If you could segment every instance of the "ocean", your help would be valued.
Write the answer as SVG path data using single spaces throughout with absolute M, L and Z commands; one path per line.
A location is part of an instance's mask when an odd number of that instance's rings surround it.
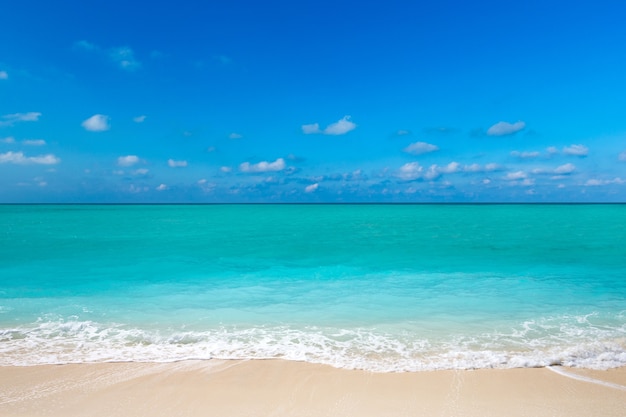
M 478 205 L 448 204 L 419 205 L 334 204 L 323 205 L 0 205 L 0 365 L 22 365 L 131 361 L 164 362 L 192 359 L 281 359 L 321 363 L 343 368 L 388 372 L 455 369 L 533 367 L 557 365 L 604 369 L 626 365 L 626 205 Z

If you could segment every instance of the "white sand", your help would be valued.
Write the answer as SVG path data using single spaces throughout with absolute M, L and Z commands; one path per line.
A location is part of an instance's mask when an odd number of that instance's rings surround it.
M 268 361 L 222 361 L 213 360 L 160 364 L 124 363 L 13 367 L 0 367 L 0 416 L 152 416 L 462 416 L 626 416 L 626 368 L 603 371 L 562 369 L 568 373 L 582 376 L 588 380 L 576 380 L 545 369 L 532 369 L 453 371 L 383 374 L 336 369 L 326 366 L 276 360 Z M 616 386 L 596 384 L 592 380 L 608 382 Z

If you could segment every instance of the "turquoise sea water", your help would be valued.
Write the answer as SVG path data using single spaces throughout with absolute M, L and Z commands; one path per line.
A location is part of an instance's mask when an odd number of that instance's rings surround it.
M 117 361 L 167 361 L 216 358 L 284 358 L 378 371 L 541 366 L 557 364 L 594 368 L 626 366 L 626 205 L 156 205 L 152 206 L 96 205 L 0 205 L 0 365 Z

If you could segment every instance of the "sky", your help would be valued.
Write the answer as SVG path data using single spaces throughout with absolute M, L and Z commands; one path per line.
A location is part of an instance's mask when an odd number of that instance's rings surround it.
M 0 203 L 31 203 L 428 202 L 626 202 L 626 4 L 622 1 L 441 1 L 227 1 L 38 1 L 6 2 L 1 7 L 3 40 L 0 44 Z

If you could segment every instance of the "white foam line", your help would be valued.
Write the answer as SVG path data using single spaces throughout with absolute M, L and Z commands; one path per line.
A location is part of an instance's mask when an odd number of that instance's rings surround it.
M 595 384 L 608 387 L 619 390 L 626 391 L 626 386 L 621 385 L 596 379 L 575 374 L 564 371 L 563 369 L 559 367 L 547 366 L 547 370 L 548 369 L 562 376 L 581 381 Z

